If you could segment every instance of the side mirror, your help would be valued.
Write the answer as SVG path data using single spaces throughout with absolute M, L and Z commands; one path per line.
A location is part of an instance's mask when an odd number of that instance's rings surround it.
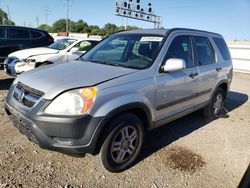
M 178 71 L 182 70 L 186 68 L 186 65 L 185 60 L 177 58 L 170 58 L 172 59 L 168 59 L 165 64 L 161 67 L 161 72 L 171 72 Z
M 74 53 L 75 52 L 79 51 L 79 48 L 78 47 L 74 47 L 70 49 L 70 52 Z

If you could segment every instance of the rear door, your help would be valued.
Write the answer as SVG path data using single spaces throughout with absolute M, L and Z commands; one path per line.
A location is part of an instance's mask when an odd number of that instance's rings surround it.
M 202 102 L 208 101 L 210 99 L 213 88 L 215 87 L 218 81 L 218 77 L 219 67 L 217 67 L 215 52 L 213 47 L 208 37 L 200 36 L 193 36 L 193 42 L 196 56 L 196 60 L 199 67 L 199 78 L 200 80 L 198 84 L 198 92 L 199 100 Z
M 28 30 L 20 28 L 8 28 L 7 33 L 8 33 L 7 36 L 9 37 L 7 37 L 9 48 L 9 53 L 23 49 L 28 47 L 28 45 L 30 41 L 30 34 Z
M 170 44 L 165 57 L 164 62 L 171 58 L 180 58 L 185 60 L 186 65 L 186 69 L 180 71 L 165 73 L 159 73 L 156 77 L 156 110 L 157 120 L 161 120 L 184 111 L 191 108 L 198 104 L 195 100 L 197 96 L 198 88 L 198 69 L 196 65 L 195 67 L 191 38 L 189 35 L 180 35 L 175 37 Z

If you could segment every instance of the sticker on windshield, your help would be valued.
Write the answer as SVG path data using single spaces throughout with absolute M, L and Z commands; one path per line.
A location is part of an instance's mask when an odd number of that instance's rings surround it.
M 140 41 L 145 42 L 161 42 L 163 38 L 164 37 L 156 37 L 152 36 L 148 36 L 146 37 L 142 37 Z

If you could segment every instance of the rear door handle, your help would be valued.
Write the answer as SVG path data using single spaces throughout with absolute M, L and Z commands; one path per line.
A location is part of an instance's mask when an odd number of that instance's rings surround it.
M 219 72 L 223 69 L 220 67 L 219 67 L 215 69 L 217 70 L 215 71 Z
M 199 75 L 197 74 L 199 73 L 192 73 L 188 76 L 192 78 L 193 78 Z

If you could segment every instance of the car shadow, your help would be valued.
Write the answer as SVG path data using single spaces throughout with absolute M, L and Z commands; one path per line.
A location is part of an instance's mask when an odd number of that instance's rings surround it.
M 174 121 L 163 126 L 153 130 L 148 133 L 142 150 L 141 154 L 136 162 L 138 163 L 151 155 L 161 149 L 167 146 L 173 142 L 181 138 L 186 136 L 202 127 L 206 126 L 209 123 L 203 118 L 201 110 L 196 112 L 195 112 Z M 234 92 L 230 91 L 224 105 L 224 109 L 219 118 L 229 118 L 228 112 L 232 111 L 236 109 L 248 101 L 248 95 L 242 93 Z
M 7 78 L 5 79 L 0 79 L 0 90 L 8 90 L 13 82 L 14 80 L 14 78 Z

